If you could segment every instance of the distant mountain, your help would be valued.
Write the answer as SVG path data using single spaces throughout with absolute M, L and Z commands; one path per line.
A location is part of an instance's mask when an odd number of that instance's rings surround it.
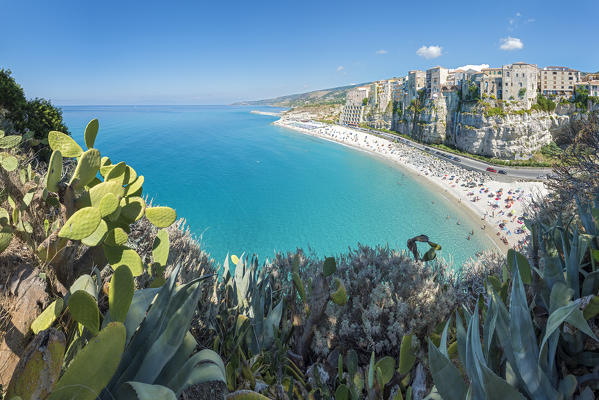
M 343 104 L 345 101 L 346 94 L 350 89 L 367 84 L 366 82 L 361 84 L 353 85 L 313 91 L 299 94 L 295 94 L 277 97 L 277 98 L 253 101 L 247 101 L 234 103 L 234 105 L 272 106 L 281 107 L 287 107 L 291 108 L 309 105 L 330 104 Z

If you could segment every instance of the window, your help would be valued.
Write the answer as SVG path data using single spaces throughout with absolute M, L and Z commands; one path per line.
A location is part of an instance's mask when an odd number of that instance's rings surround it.
M 522 83 L 520 81 L 519 86 L 520 87 L 522 87 Z

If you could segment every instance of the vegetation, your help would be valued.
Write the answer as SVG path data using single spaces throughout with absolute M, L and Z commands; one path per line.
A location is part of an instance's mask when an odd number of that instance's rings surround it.
M 552 100 L 547 98 L 542 95 L 539 94 L 537 100 L 537 104 L 532 105 L 531 109 L 539 111 L 552 112 L 556 109 L 556 105 Z
M 480 160 L 490 164 L 505 166 L 537 167 L 552 167 L 558 160 L 541 152 L 541 151 L 534 153 L 530 159 L 524 160 L 507 160 L 489 157 L 468 153 L 443 144 L 429 144 L 429 146 L 435 147 L 448 152 L 471 158 Z
M 5 119 L 5 126 L 2 128 L 9 134 L 13 133 L 21 135 L 30 135 L 33 140 L 29 142 L 30 146 L 36 147 L 36 151 L 47 149 L 47 136 L 49 131 L 55 131 L 68 132 L 68 131 L 62 120 L 62 113 L 60 109 L 52 105 L 48 100 L 36 98 L 28 101 L 21 86 L 17 84 L 12 76 L 10 70 L 0 69 L 0 118 Z M 44 151 L 43 157 L 47 158 L 49 152 Z

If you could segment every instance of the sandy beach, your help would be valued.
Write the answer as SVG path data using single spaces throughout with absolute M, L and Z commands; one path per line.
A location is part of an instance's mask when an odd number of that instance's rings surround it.
M 493 180 L 488 174 L 467 170 L 430 154 L 401 143 L 396 143 L 355 129 L 311 121 L 305 122 L 292 119 L 282 118 L 273 124 L 314 136 L 319 137 L 370 152 L 395 162 L 423 177 L 438 186 L 440 190 L 453 196 L 456 202 L 473 212 L 479 220 L 480 230 L 471 234 L 486 234 L 496 243 L 501 250 L 505 250 L 509 247 L 519 247 L 527 243 L 528 232 L 523 222 L 526 207 L 532 198 L 547 192 L 542 182 L 531 182 L 519 181 L 507 183 Z

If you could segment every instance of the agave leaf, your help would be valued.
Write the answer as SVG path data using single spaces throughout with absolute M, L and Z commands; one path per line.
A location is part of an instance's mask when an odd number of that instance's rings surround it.
M 154 385 L 145 383 L 137 382 L 127 382 L 134 390 L 138 400 L 177 400 L 175 393 L 170 389 L 164 386 L 158 385 Z
M 174 312 L 167 323 L 166 328 L 152 344 L 145 356 L 133 380 L 141 382 L 154 382 L 164 367 L 179 348 L 189 328 L 201 291 L 201 287 L 197 281 L 191 287 L 193 290 L 193 294 L 185 299 L 183 305 Z
M 167 385 L 179 394 L 185 387 L 209 381 L 221 381 L 226 384 L 226 368 L 220 356 L 215 352 L 209 349 L 204 349 L 190 357 L 179 369 L 173 379 L 171 379 Z
M 529 394 L 534 399 L 558 398 L 558 394 L 551 385 L 549 379 L 538 365 L 539 353 L 538 345 L 528 306 L 522 281 L 519 272 L 514 274 L 514 278 L 510 302 L 510 319 L 511 343 L 515 361 L 514 367 L 517 368 L 522 378 L 522 382 Z
M 283 300 L 281 300 L 269 313 L 266 318 L 265 322 L 264 331 L 264 340 L 263 347 L 268 348 L 270 347 L 274 338 L 274 328 L 278 329 L 282 315 L 283 305 Z
M 158 292 L 161 288 L 150 288 L 148 289 L 143 289 L 134 291 L 133 299 L 129 307 L 125 321 L 125 325 L 127 330 L 127 344 L 135 332 L 144 319 L 150 305 Z
M 466 399 L 466 386 L 457 367 L 434 345 L 430 339 L 428 339 L 428 353 L 430 369 L 433 380 L 438 391 L 444 399 Z
M 182 367 L 190 357 L 196 348 L 198 343 L 190 332 L 187 332 L 182 343 L 177 351 L 163 369 L 161 373 L 154 383 L 158 384 L 168 386 L 169 381 L 181 372 Z
M 528 261 L 525 256 L 518 252 L 512 249 L 509 249 L 507 255 L 507 261 L 509 266 L 512 271 L 517 267 L 520 272 L 521 277 L 524 284 L 530 285 L 532 281 L 531 267 Z
M 102 390 L 110 380 L 119 365 L 125 344 L 126 330 L 122 323 L 112 322 L 97 335 L 91 339 L 85 347 L 79 351 L 54 388 L 48 400 L 69 400 L 73 399 L 84 400 L 93 400 L 97 398 Z
M 487 400 L 526 400 L 526 397 L 522 395 L 519 391 L 503 379 L 498 376 L 490 369 L 485 365 L 481 363 L 481 368 L 483 376 L 484 386 Z
M 375 355 L 374 350 L 371 355 L 368 371 L 368 375 L 367 386 L 370 391 L 374 386 L 374 376 L 375 370 L 374 372 L 375 362 Z
M 467 336 L 466 338 L 467 333 L 465 328 L 461 317 L 458 310 L 456 312 L 456 332 L 458 351 L 459 356 L 461 364 L 465 366 L 466 364 L 466 348 Z

